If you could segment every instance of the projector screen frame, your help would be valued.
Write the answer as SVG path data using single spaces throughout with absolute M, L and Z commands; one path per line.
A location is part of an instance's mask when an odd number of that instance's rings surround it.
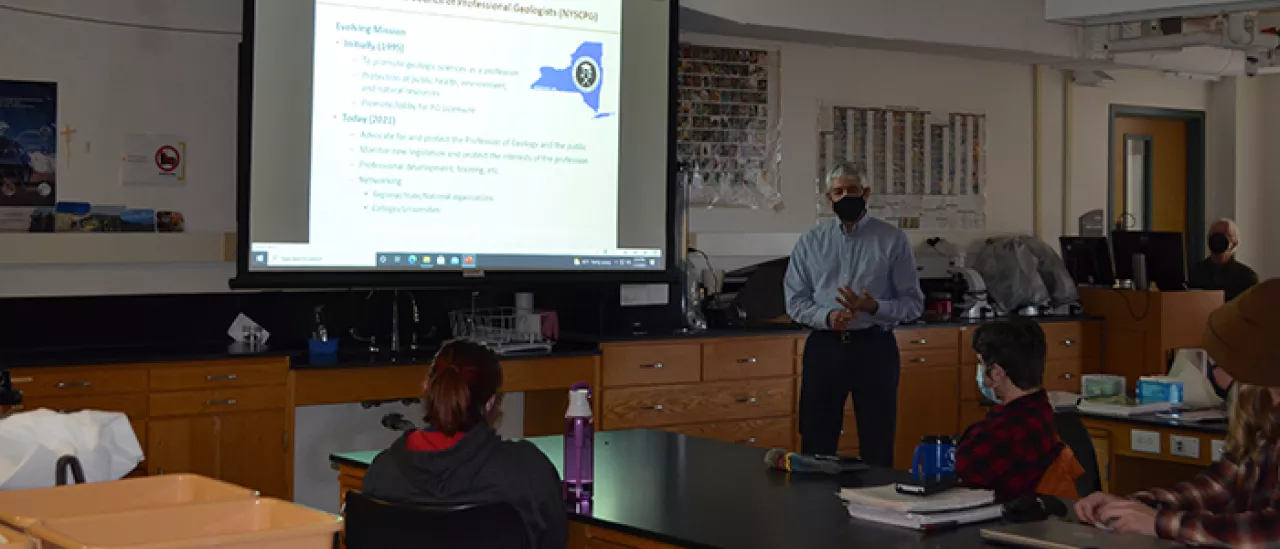
M 238 53 L 236 173 L 236 275 L 228 281 L 231 289 L 447 288 L 467 288 L 497 284 L 524 283 L 678 283 L 681 278 L 678 259 L 684 257 L 684 250 L 677 250 L 680 242 L 677 226 L 682 224 L 686 212 L 680 211 L 675 119 L 678 110 L 679 0 L 669 0 L 666 172 L 666 199 L 664 269 L 639 271 L 566 271 L 526 270 L 486 271 L 482 270 L 402 272 L 324 270 L 308 271 L 253 271 L 249 270 L 251 245 L 249 227 L 250 213 L 255 20 L 257 0 L 243 0 L 242 35 Z

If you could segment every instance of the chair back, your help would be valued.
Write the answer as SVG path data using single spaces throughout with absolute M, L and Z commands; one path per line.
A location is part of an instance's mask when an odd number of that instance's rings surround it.
M 485 547 L 497 547 L 519 549 L 531 549 L 531 539 L 524 521 L 516 509 L 510 503 L 472 504 L 399 504 L 379 500 L 366 496 L 358 491 L 349 491 L 345 501 L 345 541 L 347 549 L 473 549 Z
M 1074 457 L 1083 469 L 1083 473 L 1076 481 L 1078 497 L 1083 497 L 1101 490 L 1101 472 L 1098 464 L 1096 452 L 1089 434 L 1078 413 L 1072 412 L 1059 412 L 1054 415 L 1054 427 L 1060 439 L 1072 450 Z

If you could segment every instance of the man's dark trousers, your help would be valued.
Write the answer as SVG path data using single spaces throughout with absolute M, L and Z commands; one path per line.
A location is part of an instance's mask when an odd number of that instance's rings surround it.
M 892 468 L 893 464 L 900 365 L 897 344 L 892 331 L 877 327 L 853 331 L 814 331 L 808 338 L 804 349 L 799 418 L 802 453 L 836 455 L 842 425 L 846 398 L 852 396 L 858 431 L 860 455 L 867 464 Z

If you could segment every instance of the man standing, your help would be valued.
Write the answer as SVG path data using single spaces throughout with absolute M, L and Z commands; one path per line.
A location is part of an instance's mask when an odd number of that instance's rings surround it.
M 1237 224 L 1229 218 L 1222 218 L 1212 224 L 1208 232 L 1208 245 L 1211 253 L 1208 257 L 1193 265 L 1189 274 L 1189 286 L 1197 289 L 1224 290 L 1224 301 L 1230 301 L 1250 287 L 1258 283 L 1258 276 L 1252 269 L 1235 259 L 1234 253 L 1239 244 Z
M 871 192 L 863 175 L 853 164 L 841 164 L 832 169 L 826 177 L 827 197 L 838 217 L 813 227 L 799 239 L 793 251 L 784 283 L 788 313 L 794 321 L 813 328 L 804 350 L 800 405 L 800 427 L 803 453 L 836 454 L 846 399 L 852 395 L 862 457 L 868 464 L 889 467 L 893 465 L 899 373 L 899 353 L 892 329 L 899 323 L 920 317 L 924 298 L 918 282 L 913 253 L 904 231 L 866 215 L 866 201 Z

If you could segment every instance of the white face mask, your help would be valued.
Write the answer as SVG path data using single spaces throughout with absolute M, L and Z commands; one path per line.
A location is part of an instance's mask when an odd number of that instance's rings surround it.
M 994 388 L 986 385 L 985 365 L 980 362 L 977 366 L 976 381 L 981 394 L 985 398 L 990 401 L 999 404 L 1003 403 L 996 395 Z

